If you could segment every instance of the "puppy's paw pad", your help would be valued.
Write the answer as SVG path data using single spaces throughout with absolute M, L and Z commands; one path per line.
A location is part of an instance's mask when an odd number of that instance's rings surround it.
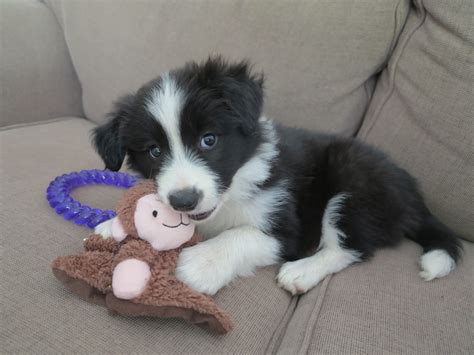
M 278 286 L 288 291 L 293 295 L 296 295 L 306 293 L 310 288 L 314 286 L 314 282 L 308 273 L 308 270 L 303 259 L 298 261 L 285 263 L 281 268 L 277 277 L 277 282 Z

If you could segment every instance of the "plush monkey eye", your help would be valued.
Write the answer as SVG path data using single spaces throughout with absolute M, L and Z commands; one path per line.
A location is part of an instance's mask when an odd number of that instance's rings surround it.
M 155 209 L 152 213 L 153 217 L 155 217 L 156 218 L 158 214 L 158 213 Z
M 208 150 L 214 147 L 217 142 L 217 137 L 215 134 L 211 133 L 207 133 L 201 137 L 200 144 L 200 148 L 204 150 Z
M 161 154 L 161 151 L 159 147 L 157 146 L 152 146 L 149 150 L 149 152 L 150 156 L 154 159 L 158 158 Z

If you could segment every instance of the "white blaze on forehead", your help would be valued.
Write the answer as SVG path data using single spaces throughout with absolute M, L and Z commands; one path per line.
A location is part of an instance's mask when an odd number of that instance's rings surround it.
M 175 81 L 169 73 L 162 75 L 162 81 L 159 87 L 154 88 L 147 103 L 147 109 L 160 124 L 165 132 L 170 148 L 170 156 L 166 158 L 162 166 L 161 171 L 156 178 L 159 189 L 159 194 L 166 201 L 170 192 L 177 190 L 188 188 L 195 188 L 203 193 L 203 199 L 196 209 L 201 212 L 214 208 L 217 202 L 217 177 L 208 167 L 205 162 L 184 146 L 181 136 L 180 127 L 180 121 L 181 113 L 185 98 L 184 92 L 177 86 Z
M 148 100 L 147 109 L 161 125 L 168 138 L 173 157 L 178 158 L 182 158 L 184 155 L 184 147 L 181 139 L 180 130 L 180 115 L 184 99 L 184 94 L 177 86 L 172 77 L 167 73 L 162 76 L 161 86 L 153 89 L 150 99 Z

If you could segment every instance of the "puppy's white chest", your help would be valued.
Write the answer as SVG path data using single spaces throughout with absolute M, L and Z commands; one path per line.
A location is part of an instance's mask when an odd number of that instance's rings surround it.
M 223 231 L 242 226 L 251 226 L 257 228 L 265 233 L 269 233 L 272 225 L 272 216 L 283 202 L 287 194 L 286 187 L 282 184 L 266 190 L 257 192 L 253 198 L 249 199 L 232 199 L 227 200 L 212 219 L 204 223 L 197 226 L 198 231 L 205 238 L 211 238 L 223 232 Z
M 262 221 L 265 217 L 264 211 L 256 211 L 254 206 L 228 202 L 222 206 L 222 207 L 211 220 L 197 226 L 199 233 L 203 235 L 204 238 L 211 238 L 226 230 L 245 225 L 251 225 L 258 228 L 258 220 Z M 259 214 L 259 216 L 255 216 L 255 212 Z

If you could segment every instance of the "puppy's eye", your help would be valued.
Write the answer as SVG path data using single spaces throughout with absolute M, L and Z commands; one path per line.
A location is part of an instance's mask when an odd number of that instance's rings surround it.
M 154 159 L 158 158 L 161 154 L 161 151 L 159 147 L 157 146 L 152 146 L 149 150 L 149 152 L 150 156 Z
M 217 141 L 217 137 L 215 134 L 211 133 L 207 133 L 201 137 L 200 144 L 200 148 L 204 150 L 208 150 L 212 148 L 216 145 Z
M 155 209 L 152 213 L 153 217 L 155 217 L 156 218 L 158 214 L 158 213 Z

